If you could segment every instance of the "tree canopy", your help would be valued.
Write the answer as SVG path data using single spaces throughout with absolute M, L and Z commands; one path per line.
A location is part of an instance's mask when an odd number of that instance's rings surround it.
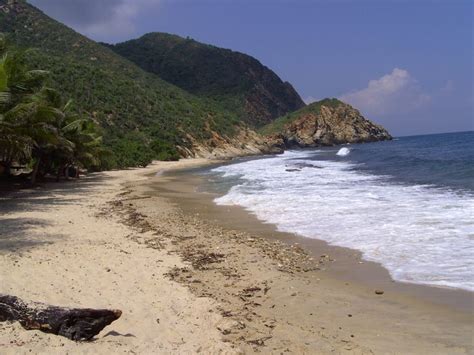
M 3 167 L 6 175 L 10 175 L 12 164 L 24 165 L 31 168 L 31 181 L 35 182 L 38 174 L 54 173 L 59 177 L 67 166 L 86 169 L 96 169 L 101 167 L 101 157 L 106 156 L 107 152 L 101 145 L 102 138 L 97 124 L 90 118 L 75 112 L 71 100 L 65 102 L 59 93 L 45 84 L 50 72 L 36 69 L 30 70 L 25 63 L 30 50 L 20 50 L 8 45 L 5 35 L 0 34 L 0 163 Z

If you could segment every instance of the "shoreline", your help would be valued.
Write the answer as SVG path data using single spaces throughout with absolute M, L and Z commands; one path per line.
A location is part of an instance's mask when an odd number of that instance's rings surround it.
M 5 228 L 0 235 L 0 291 L 31 300 L 66 306 L 120 308 L 124 316 L 104 329 L 92 343 L 76 343 L 60 337 L 36 331 L 25 331 L 18 324 L 0 323 L 0 348 L 2 353 L 84 353 L 137 352 L 226 353 L 339 353 L 349 351 L 353 353 L 468 353 L 473 351 L 472 337 L 473 314 L 428 302 L 414 301 L 409 297 L 394 297 L 389 289 L 382 295 L 376 295 L 373 288 L 362 285 L 356 280 L 349 282 L 337 279 L 331 272 L 340 261 L 339 257 L 333 262 L 330 257 L 312 257 L 301 246 L 288 243 L 282 238 L 271 240 L 262 231 L 271 227 L 260 222 L 245 223 L 248 230 L 218 223 L 219 217 L 210 213 L 211 197 L 193 191 L 198 183 L 188 169 L 219 163 L 201 158 L 176 162 L 158 162 L 147 168 L 93 174 L 79 182 L 52 184 L 44 189 L 21 191 L 0 199 L 0 222 Z M 248 213 L 242 210 L 234 215 L 238 227 L 240 216 Z
M 270 240 L 279 240 L 291 245 L 298 245 L 310 253 L 312 257 L 316 258 L 323 254 L 328 255 L 333 261 L 325 271 L 333 277 L 345 282 L 355 282 L 365 286 L 415 298 L 451 307 L 458 310 L 474 313 L 474 292 L 463 289 L 416 283 L 412 283 L 394 280 L 387 269 L 380 263 L 363 259 L 362 254 L 359 250 L 331 245 L 322 239 L 307 238 L 293 233 L 278 231 L 276 225 L 259 220 L 255 215 L 240 206 L 223 206 L 217 205 L 213 202 L 214 198 L 222 196 L 215 192 L 201 191 L 201 187 L 207 183 L 203 177 L 196 174 L 198 168 L 174 172 L 169 170 L 166 174 L 170 179 L 179 179 L 184 190 L 178 191 L 178 196 L 167 195 L 170 199 L 179 204 L 181 209 L 186 212 L 192 214 L 198 211 L 201 218 L 209 219 L 225 228 L 241 230 L 250 233 L 255 233 Z M 190 196 L 184 203 L 182 193 Z
M 330 246 L 326 243 L 275 231 L 274 226 L 264 224 L 239 207 L 217 206 L 212 201 L 215 195 L 196 191 L 202 182 L 202 178 L 193 175 L 193 170 L 170 171 L 156 179 L 150 179 L 142 186 L 133 190 L 135 194 L 169 199 L 195 225 L 206 231 L 215 231 L 216 235 L 209 235 L 196 241 L 191 238 L 175 249 L 185 257 L 189 249 L 202 248 L 208 252 L 218 249 L 239 250 L 239 259 L 231 258 L 225 262 L 234 270 L 245 270 L 243 278 L 255 281 L 264 279 L 285 290 L 282 295 L 267 295 L 269 304 L 279 300 L 283 309 L 278 324 L 284 334 L 302 331 L 295 329 L 294 322 L 300 324 L 299 329 L 307 321 L 305 334 L 291 340 L 300 345 L 308 337 L 327 337 L 314 330 L 317 324 L 324 333 L 336 324 L 341 323 L 328 335 L 338 341 L 329 342 L 331 350 L 344 348 L 335 345 L 350 344 L 350 350 L 362 352 L 384 352 L 388 341 L 391 345 L 390 350 L 396 353 L 420 353 L 467 352 L 472 351 L 473 295 L 467 291 L 438 288 L 422 285 L 404 284 L 392 281 L 387 272 L 381 265 L 370 262 L 359 263 L 360 253 L 350 249 Z M 209 283 L 216 283 L 215 271 L 185 270 L 176 272 L 174 279 L 186 285 L 197 295 L 205 295 L 227 304 L 233 304 L 237 301 L 232 295 L 239 294 L 239 287 L 234 288 L 232 283 L 226 283 L 227 277 L 220 281 L 231 290 L 214 289 Z M 328 314 L 320 315 L 315 325 L 311 321 L 312 310 L 321 308 L 322 304 Z M 292 351 L 323 352 L 311 343 Z M 134 206 L 147 216 L 153 203 L 149 198 L 143 206 Z M 376 285 L 361 281 L 360 277 L 366 278 L 366 271 L 377 278 Z M 355 265 L 360 265 L 360 269 L 348 277 L 344 272 Z M 301 293 L 307 295 L 296 302 L 291 299 Z M 268 316 L 267 312 L 253 309 L 258 316 Z M 273 265 L 269 266 L 264 260 L 270 254 Z M 312 244 L 313 252 L 308 255 L 306 244 Z M 375 289 L 384 289 L 384 295 L 375 295 Z M 281 255 L 274 256 L 275 249 L 284 250 Z M 348 334 L 343 331 L 347 327 L 357 334 Z M 282 265 L 281 260 L 286 260 L 290 266 L 285 271 L 286 265 Z M 249 241 L 252 250 L 243 252 Z M 248 254 L 259 255 L 258 259 L 248 258 Z M 311 299 L 315 292 L 320 295 L 320 299 Z M 259 298 L 258 310 L 265 306 Z M 353 314 L 358 312 L 358 321 L 354 321 Z M 286 335 L 274 342 L 284 341 Z M 292 310 L 284 309 L 292 303 Z M 456 330 L 448 334 L 445 329 Z M 297 320 L 290 313 L 298 314 Z M 448 340 L 453 335 L 457 340 Z M 346 323 L 347 316 L 352 322 Z M 296 291 L 288 294 L 288 289 Z M 283 322 L 293 326 L 283 326 Z M 240 333 L 234 329 L 230 333 Z M 342 332 L 346 338 L 340 339 Z M 388 339 L 381 339 L 385 335 Z

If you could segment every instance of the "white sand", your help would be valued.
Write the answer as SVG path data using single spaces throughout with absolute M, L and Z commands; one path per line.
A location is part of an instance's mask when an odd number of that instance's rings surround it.
M 122 309 L 123 314 L 121 318 L 104 329 L 93 342 L 76 343 L 65 338 L 36 331 L 26 331 L 18 324 L 0 323 L 0 354 L 39 353 L 145 353 L 195 353 L 201 351 L 205 353 L 235 352 L 228 343 L 223 342 L 215 325 L 221 320 L 220 316 L 211 311 L 213 300 L 193 296 L 185 287 L 168 279 L 163 275 L 175 266 L 184 266 L 177 255 L 169 255 L 165 249 L 159 250 L 149 248 L 132 240 L 139 233 L 119 221 L 117 216 L 108 215 L 101 218 L 96 216 L 104 205 L 119 193 L 123 183 L 144 179 L 144 173 L 163 169 L 185 167 L 203 164 L 202 159 L 155 163 L 147 168 L 94 174 L 77 183 L 53 183 L 42 189 L 20 191 L 7 198 L 0 198 L 0 293 L 15 295 L 26 300 L 38 301 L 61 306 Z M 153 238 L 152 232 L 140 234 L 142 239 Z

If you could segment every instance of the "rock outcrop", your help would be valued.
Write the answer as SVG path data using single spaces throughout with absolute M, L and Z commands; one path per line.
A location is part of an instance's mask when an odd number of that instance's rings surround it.
M 337 144 L 370 142 L 388 140 L 392 139 L 391 135 L 381 126 L 374 123 L 363 117 L 360 112 L 351 106 L 337 99 L 325 99 L 321 101 L 313 103 L 300 110 L 280 118 L 262 130 L 264 134 L 268 135 L 275 145 L 288 148 L 295 147 L 305 147 L 328 146 Z
M 222 136 L 212 131 L 212 137 L 205 142 L 197 140 L 188 135 L 188 141 L 191 142 L 190 148 L 182 147 L 178 147 L 181 156 L 186 157 L 197 157 L 211 159 L 229 159 L 237 157 L 257 155 L 268 154 L 275 154 L 283 152 L 283 148 L 276 144 L 273 139 L 268 139 L 243 125 L 232 137 Z

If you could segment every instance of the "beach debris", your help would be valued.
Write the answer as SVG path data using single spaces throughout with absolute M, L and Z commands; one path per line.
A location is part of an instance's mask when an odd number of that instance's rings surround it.
M 238 329 L 242 326 L 237 321 L 230 319 L 227 318 L 220 320 L 217 325 L 217 329 L 224 335 L 228 335 L 231 334 L 234 329 Z
M 295 163 L 294 166 L 301 169 L 304 168 L 315 168 L 320 169 L 324 168 L 322 166 L 306 163 Z
M 229 310 L 223 310 L 221 313 L 222 317 L 231 317 L 233 316 L 233 312 Z
M 103 329 L 121 316 L 122 311 L 118 310 L 100 309 L 59 307 L 37 302 L 26 302 L 15 296 L 0 294 L 0 322 L 9 321 L 11 322 L 18 321 L 25 330 L 39 330 L 44 332 L 62 336 L 75 341 L 89 341 Z
M 261 288 L 259 287 L 249 287 L 242 290 L 246 293 L 251 293 L 256 292 L 261 290 Z
M 384 294 L 384 291 L 382 290 L 377 289 L 376 291 L 375 289 L 375 294 L 380 295 Z
M 189 248 L 184 251 L 183 255 L 185 260 L 190 261 L 193 267 L 198 270 L 203 270 L 207 268 L 207 265 L 222 262 L 226 255 L 221 253 L 209 252 L 202 249 L 195 249 Z
M 265 345 L 265 341 L 270 339 L 273 337 L 271 336 L 265 336 L 257 339 L 249 340 L 247 340 L 248 345 L 249 344 L 251 344 L 259 346 L 263 346 Z

